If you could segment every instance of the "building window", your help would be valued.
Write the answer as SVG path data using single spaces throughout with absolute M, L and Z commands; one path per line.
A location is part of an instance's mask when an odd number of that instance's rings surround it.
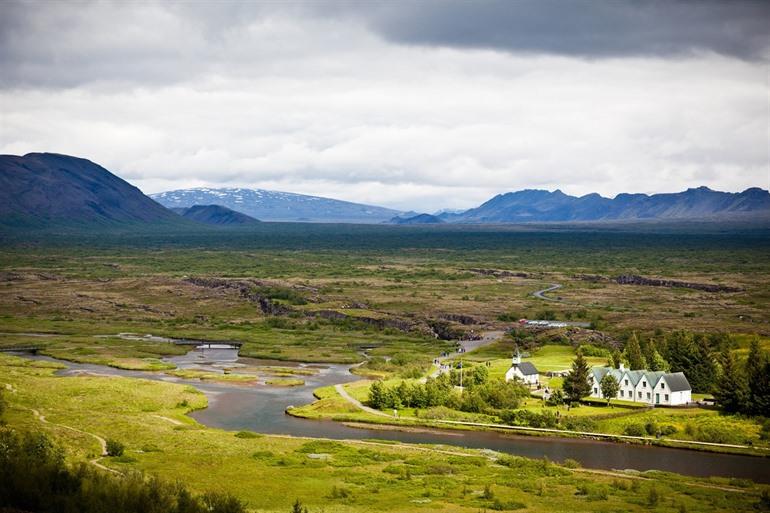
M 646 381 L 643 381 L 642 383 L 644 388 L 648 387 L 647 386 L 647 385 Z
M 650 392 L 647 392 L 646 397 L 647 395 L 647 399 L 651 399 L 651 395 Z
M 665 388 L 665 383 L 661 382 L 661 384 L 660 388 L 663 389 Z
M 597 388 L 595 386 L 594 388 L 594 394 L 597 394 L 598 392 Z
M 623 397 L 624 396 L 624 392 L 625 391 L 621 390 L 619 392 L 620 397 Z
M 669 401 L 669 395 L 667 394 L 665 394 L 665 401 Z
M 640 398 L 642 397 L 642 393 L 640 390 L 638 393 L 638 397 Z
M 628 379 L 625 379 L 625 385 L 628 386 L 629 382 L 628 383 Z

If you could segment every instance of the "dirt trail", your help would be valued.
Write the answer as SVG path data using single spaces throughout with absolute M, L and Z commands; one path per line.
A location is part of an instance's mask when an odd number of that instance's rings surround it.
M 178 420 L 168 417 L 160 415 L 150 415 L 152 416 L 166 421 L 172 423 L 170 424 L 179 425 L 184 425 L 184 423 Z
M 393 416 L 379 410 L 374 409 L 367 406 L 362 403 L 348 394 L 348 392 L 343 388 L 342 384 L 335 385 L 335 389 L 339 395 L 349 402 L 365 412 L 384 417 L 393 418 Z
M 89 436 L 95 439 L 99 443 L 101 450 L 101 454 L 100 456 L 89 461 L 93 465 L 101 469 L 115 474 L 122 475 L 122 473 L 114 469 L 105 466 L 98 462 L 103 458 L 108 455 L 107 450 L 107 442 L 105 439 L 98 435 L 65 425 L 48 421 L 45 416 L 35 409 L 30 409 L 34 416 L 42 423 L 48 424 L 66 429 L 75 432 Z

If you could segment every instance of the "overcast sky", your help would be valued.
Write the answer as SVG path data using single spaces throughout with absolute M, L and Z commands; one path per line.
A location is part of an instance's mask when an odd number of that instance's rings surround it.
M 770 184 L 770 2 L 662 1 L 501 1 L 275 2 L 0 2 L 0 153 L 57 152 L 90 158 L 149 193 L 198 186 L 247 186 L 306 193 L 418 211 L 472 207 L 499 193 L 527 188 L 560 189 L 569 194 L 676 191 L 700 185 L 731 191 Z

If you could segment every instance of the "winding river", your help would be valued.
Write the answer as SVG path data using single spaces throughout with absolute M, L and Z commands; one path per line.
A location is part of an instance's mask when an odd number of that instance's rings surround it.
M 499 451 L 514 455 L 560 461 L 570 458 L 579 461 L 585 468 L 610 469 L 660 470 L 701 477 L 714 476 L 744 478 L 763 483 L 770 483 L 770 458 L 703 452 L 690 450 L 569 438 L 522 436 L 494 432 L 441 430 L 431 429 L 404 431 L 358 428 L 331 421 L 306 420 L 286 415 L 284 410 L 291 405 L 301 405 L 314 401 L 312 391 L 317 387 L 354 381 L 360 378 L 350 373 L 348 365 L 309 365 L 238 357 L 236 349 L 220 347 L 204 350 L 196 349 L 183 356 L 166 358 L 180 367 L 214 370 L 231 364 L 297 366 L 319 369 L 317 374 L 302 377 L 306 385 L 288 388 L 259 385 L 246 386 L 178 379 L 161 373 L 122 370 L 104 366 L 54 360 L 68 366 L 57 373 L 61 375 L 89 373 L 159 380 L 192 384 L 208 396 L 209 408 L 189 414 L 203 425 L 231 430 L 249 430 L 262 433 L 337 439 L 378 439 L 412 443 L 442 444 Z M 49 357 L 25 354 L 25 357 L 55 361 Z

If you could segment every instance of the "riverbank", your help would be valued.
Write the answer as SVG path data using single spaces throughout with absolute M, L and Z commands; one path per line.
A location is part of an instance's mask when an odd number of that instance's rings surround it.
M 636 444 L 729 454 L 738 454 L 766 458 L 770 457 L 770 447 L 744 444 L 715 443 L 680 438 L 625 435 L 621 432 L 609 432 L 547 428 L 509 425 L 488 421 L 486 416 L 447 411 L 443 414 L 452 414 L 466 419 L 454 419 L 428 418 L 433 414 L 430 410 L 408 409 L 400 411 L 397 416 L 367 407 L 363 403 L 361 382 L 332 388 L 328 387 L 314 391 L 316 402 L 307 405 L 287 409 L 287 414 L 302 418 L 331 420 L 339 422 L 359 422 L 371 425 L 411 428 L 417 426 L 446 430 L 451 429 L 475 431 L 489 431 L 501 433 L 515 433 L 528 436 L 595 439 L 619 443 Z M 636 423 L 643 425 L 652 418 L 668 418 L 666 412 L 660 409 L 655 410 L 638 410 L 622 416 L 632 417 Z M 605 414 L 607 423 L 616 422 L 617 417 Z M 350 393 L 345 389 L 350 386 Z M 679 436 L 686 436 L 685 432 Z
M 682 504 L 690 513 L 720 510 L 750 511 L 769 487 L 738 479 L 721 478 L 701 479 L 660 472 L 586 471 L 537 459 L 516 457 L 493 451 L 434 445 L 416 445 L 376 440 L 334 440 L 273 435 L 240 436 L 237 432 L 206 427 L 187 416 L 190 411 L 210 404 L 204 395 L 189 385 L 123 377 L 57 376 L 60 365 L 0 355 L 0 379 L 9 407 L 4 419 L 12 429 L 45 431 L 66 446 L 69 461 L 89 461 L 103 452 L 97 438 L 118 440 L 127 447 L 123 457 L 103 457 L 98 463 L 117 472 L 143 471 L 170 480 L 182 480 L 194 491 L 215 489 L 230 492 L 245 500 L 253 511 L 285 512 L 298 497 L 313 511 L 346 513 L 362 510 L 416 512 L 426 508 L 457 513 L 471 513 L 483 509 L 526 509 L 534 513 L 553 511 L 646 511 L 653 497 L 661 508 L 676 509 Z M 37 410 L 48 422 L 42 423 L 32 410 Z

